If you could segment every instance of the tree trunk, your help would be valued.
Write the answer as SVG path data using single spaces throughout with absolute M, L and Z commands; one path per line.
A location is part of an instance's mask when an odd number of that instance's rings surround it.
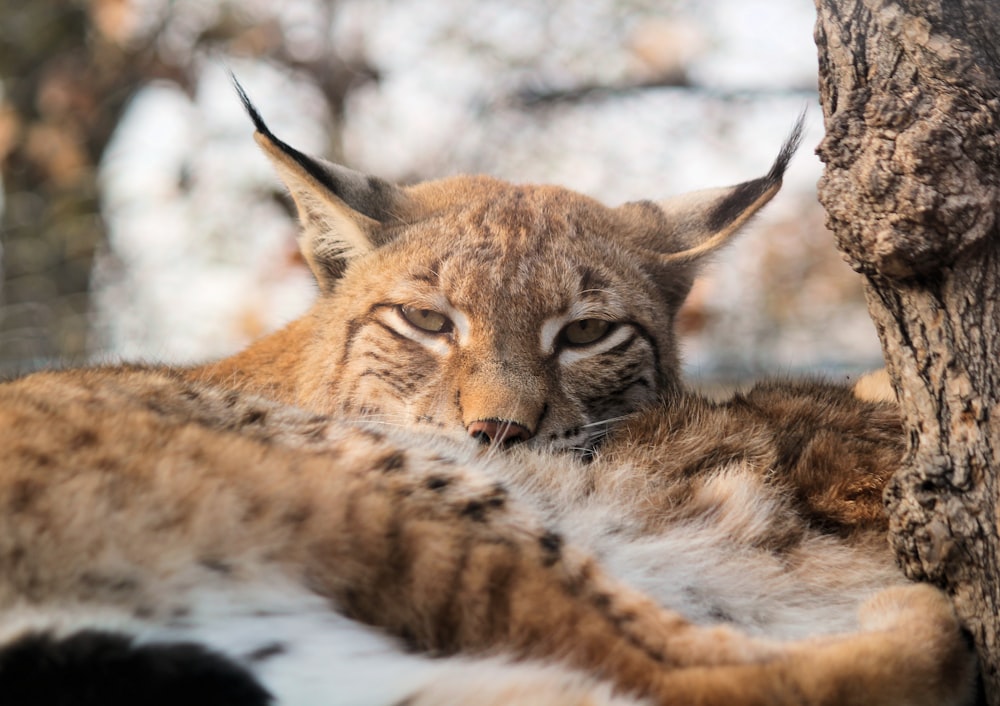
M 934 582 L 948 591 L 980 654 L 987 702 L 1000 705 L 1000 581 L 997 522 L 997 458 L 1000 453 L 1000 225 L 1000 3 L 991 0 L 816 0 L 820 87 L 827 134 L 817 151 L 827 166 L 818 191 L 839 246 L 849 263 L 864 276 L 868 303 L 900 401 L 909 443 L 908 455 L 886 492 L 892 543 L 908 577 Z

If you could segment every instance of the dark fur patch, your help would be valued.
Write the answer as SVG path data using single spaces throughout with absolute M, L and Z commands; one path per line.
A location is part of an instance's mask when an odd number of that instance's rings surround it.
M 8 510 L 13 514 L 23 513 L 31 508 L 35 501 L 43 493 L 43 486 L 39 483 L 29 479 L 23 479 L 12 483 L 8 503 Z
M 491 495 L 486 502 L 489 507 L 494 508 L 502 508 L 506 503 L 509 493 L 509 492 L 502 482 L 496 482 L 493 486 Z
M 682 478 L 691 479 L 712 473 L 723 467 L 738 463 L 746 458 L 748 451 L 744 446 L 740 446 L 735 440 L 724 439 L 721 443 L 692 458 L 690 463 L 685 464 L 678 473 Z
M 98 441 L 98 436 L 95 431 L 88 429 L 79 429 L 69 440 L 67 445 L 70 450 L 78 450 L 95 445 Z
M 477 500 L 470 500 L 465 505 L 461 513 L 464 516 L 468 517 L 477 522 L 484 522 L 486 519 L 486 506 L 484 502 Z
M 263 423 L 267 415 L 267 411 L 260 409 L 252 409 L 245 413 L 241 421 L 241 425 L 250 425 Z
M 593 602 L 596 607 L 602 611 L 604 611 L 610 608 L 612 601 L 610 595 L 602 592 L 595 595 L 593 599 Z
M 221 706 L 227 704 L 246 706 L 266 706 L 272 703 L 271 697 L 250 673 L 232 661 L 197 644 L 187 643 L 135 645 L 130 637 L 109 632 L 84 631 L 62 639 L 40 634 L 26 636 L 0 649 L 0 703 L 22 706 L 180 706 Z
M 23 451 L 22 456 L 26 463 L 41 469 L 47 468 L 53 465 L 53 459 L 51 455 L 47 453 L 33 449 Z
M 436 260 L 429 265 L 417 272 L 411 272 L 410 276 L 413 280 L 422 282 L 431 287 L 439 287 L 439 272 L 441 268 L 441 260 Z
M 644 327 L 635 322 L 629 322 L 639 336 L 646 340 L 650 348 L 653 359 L 653 364 L 655 379 L 660 380 L 664 380 L 664 375 L 660 355 L 660 348 L 658 339 Z
M 555 531 L 549 530 L 539 537 L 538 541 L 540 546 L 543 551 L 543 566 L 551 566 L 558 562 L 561 558 L 561 554 L 564 541 L 561 535 Z
M 192 401 L 196 401 L 200 400 L 201 396 L 199 392 L 196 389 L 189 387 L 182 388 L 180 393 L 183 398 Z
M 252 522 L 259 519 L 267 512 L 269 505 L 268 500 L 262 496 L 252 495 L 247 497 L 247 502 L 242 516 L 243 522 Z
M 503 635 L 510 627 L 510 609 L 512 589 L 516 576 L 515 563 L 501 560 L 489 568 L 489 578 L 487 582 L 488 592 L 487 608 L 485 615 L 488 622 L 487 634 L 494 635 Z
M 432 476 L 425 481 L 425 485 L 429 490 L 438 491 L 442 491 L 450 485 L 451 480 L 447 478 L 439 476 Z
M 139 587 L 139 582 L 133 577 L 103 573 L 94 571 L 84 571 L 79 578 L 80 585 L 90 592 L 102 594 L 111 593 L 120 595 L 134 593 Z
M 462 603 L 461 597 L 465 586 L 465 580 L 473 548 L 471 539 L 466 535 L 456 548 L 455 559 L 451 569 L 451 575 L 435 612 L 428 644 L 420 646 L 416 641 L 412 644 L 425 648 L 429 648 L 446 653 L 454 649 L 459 635 L 463 616 L 460 607 Z
M 714 621 L 724 623 L 734 623 L 734 618 L 730 613 L 722 607 L 714 603 L 709 609 L 708 614 L 709 618 Z
M 382 457 L 375 462 L 375 467 L 385 473 L 392 473 L 404 469 L 406 465 L 406 454 L 400 451 L 394 451 Z

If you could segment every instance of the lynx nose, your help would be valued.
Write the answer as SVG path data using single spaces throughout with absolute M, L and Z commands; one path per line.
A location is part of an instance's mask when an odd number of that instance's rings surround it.
M 497 445 L 508 446 L 531 438 L 533 434 L 529 429 L 515 422 L 505 420 L 490 419 L 475 421 L 468 425 L 467 430 L 472 437 L 485 445 Z

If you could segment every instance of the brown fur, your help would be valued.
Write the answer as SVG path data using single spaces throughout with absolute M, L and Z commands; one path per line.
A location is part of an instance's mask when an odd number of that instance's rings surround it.
M 114 608 L 142 621 L 168 625 L 189 613 L 199 588 L 236 589 L 281 578 L 325 600 L 331 609 L 402 639 L 410 649 L 437 655 L 499 655 L 533 664 L 511 666 L 497 687 L 461 680 L 417 688 L 409 703 L 523 703 L 610 703 L 620 695 L 667 704 L 962 704 L 969 698 L 973 666 L 949 603 L 933 588 L 905 584 L 888 555 L 878 497 L 902 450 L 893 407 L 859 401 L 846 390 L 820 383 L 770 383 L 718 403 L 684 392 L 679 381 L 672 322 L 702 257 L 722 243 L 776 192 L 789 147 L 762 180 L 658 204 L 642 203 L 611 209 L 560 188 L 517 186 L 482 177 L 461 177 L 405 189 L 303 156 L 273 136 L 254 114 L 262 144 L 288 181 L 305 226 L 303 248 L 322 290 L 309 314 L 233 358 L 190 370 L 124 367 L 41 373 L 0 385 L 0 629 L 21 611 Z M 868 596 L 855 631 L 778 641 L 764 636 L 781 617 L 741 609 L 739 615 L 692 583 L 676 587 L 699 621 L 653 599 L 661 570 L 670 569 L 672 532 L 704 541 L 742 567 L 760 570 L 776 591 L 801 586 L 798 610 L 812 610 L 813 597 Z M 605 567 L 618 550 L 663 540 L 662 551 L 638 567 L 652 576 L 618 576 Z M 468 436 L 483 421 L 516 426 L 528 437 L 516 448 L 482 447 Z M 447 317 L 452 328 L 433 333 L 406 322 L 405 306 Z M 570 327 L 594 319 L 609 323 L 608 338 L 575 345 Z
M 659 476 L 673 477 L 685 485 L 736 462 L 754 470 L 764 481 L 787 492 L 798 514 L 817 530 L 843 537 L 866 531 L 884 532 L 888 526 L 882 504 L 882 489 L 901 459 L 903 448 L 900 421 L 893 405 L 860 402 L 843 386 L 816 381 L 769 381 L 716 403 L 692 394 L 653 413 L 637 416 L 617 432 L 602 454 L 603 463 L 638 462 L 644 448 L 653 450 L 645 462 Z
M 419 445 L 401 449 L 399 439 L 374 430 L 345 426 L 252 397 L 190 383 L 169 370 L 111 369 L 38 374 L 0 387 L 0 448 L 4 449 L 0 524 L 0 605 L 112 602 L 150 620 L 182 609 L 185 591 L 200 583 L 241 582 L 277 569 L 332 600 L 345 614 L 405 636 L 415 649 L 476 652 L 500 647 L 513 656 L 562 659 L 632 693 L 671 703 L 923 703 L 948 700 L 955 669 L 964 669 L 962 642 L 947 602 L 930 589 L 908 589 L 882 598 L 889 627 L 855 637 L 782 646 L 746 637 L 725 627 L 698 627 L 606 576 L 592 558 L 565 543 L 500 482 L 473 472 L 463 454 Z M 595 464 L 615 464 L 622 479 L 620 457 L 666 433 L 670 417 L 650 412 L 601 453 Z M 694 448 L 673 467 L 632 467 L 633 483 L 684 484 Z M 693 400 L 694 413 L 729 416 L 731 409 Z M 774 468 L 790 477 L 767 480 L 795 489 L 795 463 Z M 590 493 L 620 495 L 622 489 L 601 486 L 605 475 L 598 471 Z M 865 513 L 840 527 L 868 531 Z M 811 494 L 793 504 L 810 507 Z M 554 463 L 542 454 L 533 463 Z
M 482 176 L 461 176 L 402 188 L 301 154 L 274 136 L 246 100 L 258 130 L 257 139 L 287 182 L 303 223 L 302 250 L 320 285 L 320 297 L 308 315 L 232 358 L 193 370 L 192 378 L 235 386 L 313 410 L 359 416 L 409 426 L 428 426 L 445 435 L 462 435 L 478 422 L 504 422 L 524 429 L 532 444 L 552 448 L 589 448 L 609 421 L 662 398 L 674 397 L 681 391 L 673 320 L 703 259 L 720 246 L 773 196 L 801 133 L 798 125 L 767 176 L 732 187 L 691 194 L 659 203 L 639 202 L 613 208 L 560 187 L 517 185 Z M 608 345 L 569 346 L 564 337 L 570 323 L 593 319 L 609 324 Z M 400 306 L 432 311 L 448 319 L 450 329 L 431 335 L 407 323 Z
M 676 387 L 676 345 L 671 335 L 672 317 L 689 282 L 658 284 L 635 257 L 620 249 L 618 238 L 658 225 L 637 218 L 646 211 L 629 212 L 627 217 L 580 196 L 553 187 L 517 187 L 485 179 L 462 179 L 415 191 L 411 199 L 427 199 L 426 210 L 434 215 L 399 229 L 389 245 L 355 260 L 333 290 L 322 297 L 307 316 L 234 358 L 198 371 L 203 380 L 223 380 L 313 409 L 388 416 L 393 423 L 442 425 L 460 430 L 478 419 L 511 419 L 531 429 L 538 438 L 553 441 L 576 426 L 619 415 Z M 538 347 L 538 331 L 542 322 L 567 312 L 586 290 L 585 301 L 633 324 L 637 332 L 630 347 L 595 370 L 592 364 L 560 367 Z M 440 292 L 474 324 L 467 343 L 444 360 L 418 343 L 385 328 L 394 305 L 415 303 L 430 309 Z M 438 192 L 459 196 L 452 206 Z M 571 253 L 564 246 L 569 239 L 575 244 Z

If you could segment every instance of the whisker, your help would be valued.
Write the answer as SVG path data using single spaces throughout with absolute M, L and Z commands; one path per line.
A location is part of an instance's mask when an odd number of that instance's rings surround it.
M 341 419 L 354 422 L 379 426 L 384 426 L 402 428 L 407 428 L 411 426 L 406 418 L 403 414 L 396 412 L 370 411 L 366 410 L 362 411 L 345 408 L 341 410 Z
M 633 413 L 632 413 L 622 415 L 592 422 L 580 426 L 581 429 L 610 424 L 627 419 L 635 415 Z
M 410 425 L 400 422 L 396 422 L 372 419 L 360 419 L 365 423 L 374 425 L 406 429 L 411 428 Z
M 489 444 L 486 457 L 487 459 L 491 458 L 501 450 L 504 445 L 495 439 Z M 509 431 L 513 423 L 511 420 L 505 420 L 503 426 L 498 428 L 497 439 L 505 437 Z

